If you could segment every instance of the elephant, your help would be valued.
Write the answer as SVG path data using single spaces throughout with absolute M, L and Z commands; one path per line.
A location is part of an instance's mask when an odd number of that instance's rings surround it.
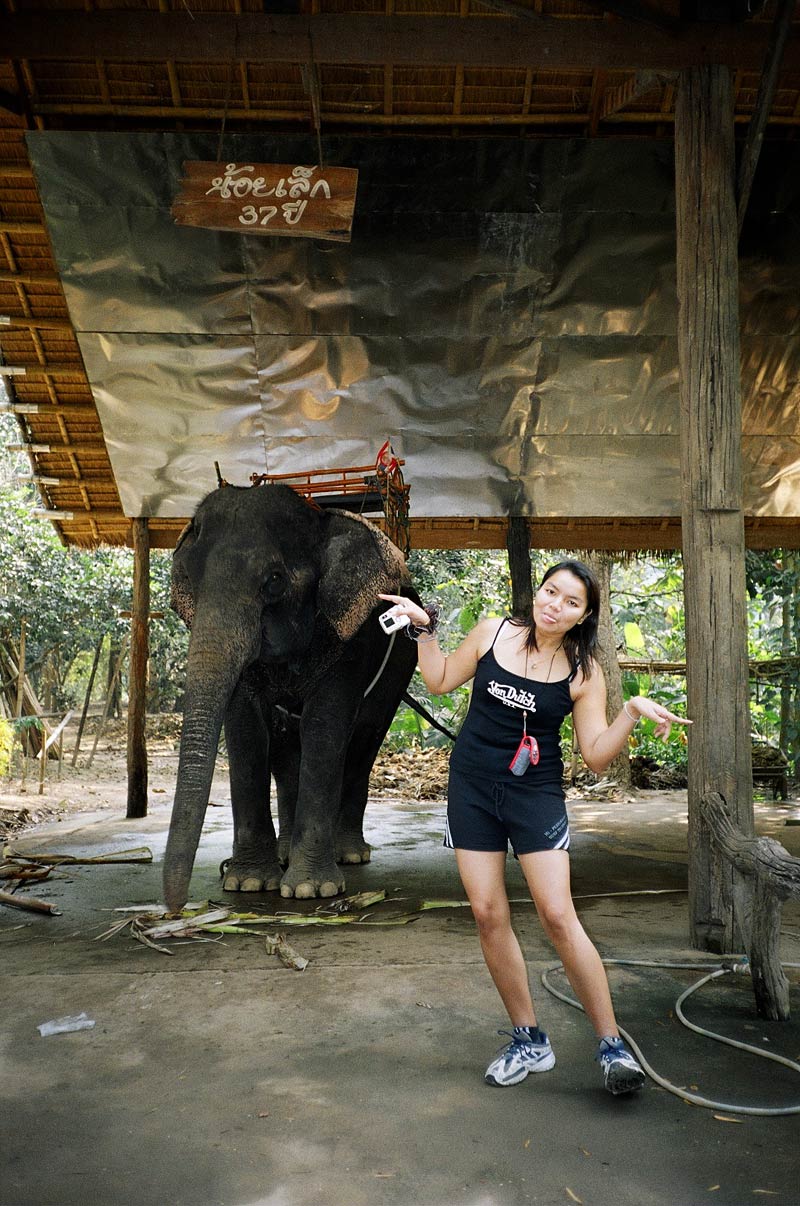
M 240 487 L 224 484 L 204 498 L 176 546 L 172 566 L 172 606 L 191 630 L 177 783 L 165 854 L 163 881 L 166 906 L 172 913 L 184 906 L 208 800 L 222 725 L 227 746 L 234 828 L 233 852 L 222 875 L 225 891 L 280 890 L 283 897 L 329 897 L 345 890 L 340 864 L 370 861 L 362 827 L 371 767 L 416 665 L 416 645 L 399 632 L 387 637 L 376 618 L 387 608 L 378 593 L 414 593 L 403 554 L 375 525 L 352 513 L 318 507 L 282 483 Z M 270 776 L 276 778 L 279 837 L 270 814 Z

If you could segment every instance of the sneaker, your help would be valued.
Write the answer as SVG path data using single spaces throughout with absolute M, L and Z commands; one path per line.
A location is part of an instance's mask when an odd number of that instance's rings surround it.
M 501 1030 L 498 1034 L 510 1036 L 511 1040 L 501 1051 L 500 1055 L 488 1066 L 485 1075 L 486 1082 L 494 1086 L 503 1087 L 514 1085 L 525 1079 L 530 1072 L 542 1072 L 552 1069 L 555 1063 L 555 1057 L 546 1033 L 534 1027 L 514 1027 L 513 1032 Z
M 644 1071 L 639 1063 L 618 1036 L 608 1036 L 600 1040 L 595 1058 L 602 1066 L 605 1088 L 614 1095 L 619 1095 L 634 1092 L 642 1087 L 646 1079 Z

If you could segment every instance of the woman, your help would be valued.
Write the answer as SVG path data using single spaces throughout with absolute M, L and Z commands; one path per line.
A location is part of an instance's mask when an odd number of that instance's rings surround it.
M 568 849 L 569 831 L 562 781 L 559 733 L 562 721 L 570 711 L 584 761 L 591 770 L 601 773 L 626 746 L 633 728 L 642 716 L 656 722 L 656 736 L 667 738 L 673 723 L 690 724 L 646 696 L 631 697 L 610 725 L 606 719 L 606 689 L 602 672 L 595 659 L 600 590 L 592 571 L 579 561 L 565 560 L 548 569 L 535 596 L 529 620 L 487 619 L 479 622 L 452 654 L 443 654 L 436 636 L 436 608 L 423 608 L 403 596 L 380 595 L 392 603 L 391 614 L 409 617 L 409 634 L 419 642 L 419 668 L 430 692 L 441 695 L 474 678 L 470 708 L 451 755 L 445 844 L 454 848 L 458 869 L 474 915 L 486 963 L 514 1027 L 508 1044 L 486 1070 L 485 1080 L 496 1087 L 517 1084 L 530 1073 L 553 1068 L 556 1059 L 546 1033 L 538 1028 L 524 957 L 512 927 L 505 883 L 505 861 L 509 839 L 521 866 L 546 935 L 553 944 L 573 988 L 595 1030 L 606 1089 L 615 1094 L 634 1092 L 644 1084 L 644 1071 L 620 1038 L 603 963 L 576 915 L 570 892 Z

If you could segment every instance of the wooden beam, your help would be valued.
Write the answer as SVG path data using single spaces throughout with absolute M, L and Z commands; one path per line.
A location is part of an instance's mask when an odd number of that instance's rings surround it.
M 709 791 L 717 791 L 730 802 L 734 822 L 746 835 L 753 832 L 752 784 L 747 649 L 744 518 L 742 504 L 741 412 L 737 239 L 734 181 L 733 101 L 729 69 L 715 66 L 688 69 L 679 78 L 675 125 L 678 315 L 678 344 L 680 373 L 682 504 L 688 715 L 694 720 L 689 742 L 689 898 L 693 944 L 702 949 L 728 952 L 743 949 L 748 899 L 741 875 L 716 857 L 700 802 Z
M 106 59 L 140 62 L 158 61 L 280 63 L 306 63 L 313 43 L 314 62 L 359 65 L 413 64 L 564 69 L 677 69 L 714 62 L 753 71 L 761 69 L 768 34 L 757 24 L 682 23 L 678 35 L 652 27 L 645 38 L 637 23 L 628 21 L 538 19 L 473 16 L 466 18 L 349 14 L 288 15 L 123 11 L 88 12 L 29 11 L 0 15 L 0 44 L 7 59 L 68 61 Z M 800 68 L 800 39 L 794 37 L 788 47 L 784 66 L 790 71 Z
M 147 816 L 148 767 L 145 729 L 146 709 L 147 665 L 149 653 L 149 637 L 148 628 L 150 608 L 150 548 L 147 518 L 134 518 L 130 524 L 134 553 L 134 563 L 129 678 L 127 765 L 128 775 L 127 818 L 132 819 Z
M 607 89 L 603 97 L 600 113 L 600 120 L 607 119 L 626 106 L 661 84 L 661 79 L 658 73 L 650 71 L 637 72 L 633 77 L 621 84 Z
M 737 178 L 737 206 L 738 232 L 741 233 L 764 133 L 769 117 L 778 81 L 778 75 L 789 34 L 791 21 L 795 6 L 795 0 L 778 0 L 765 61 L 755 105 L 741 157 Z

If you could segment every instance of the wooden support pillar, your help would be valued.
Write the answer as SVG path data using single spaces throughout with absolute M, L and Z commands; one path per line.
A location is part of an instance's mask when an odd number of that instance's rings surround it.
M 129 673 L 128 737 L 127 751 L 128 781 L 127 815 L 129 819 L 144 817 L 147 813 L 148 768 L 145 729 L 146 707 L 147 669 L 149 650 L 149 612 L 150 552 L 148 519 L 135 517 L 132 521 L 134 559 L 133 589 Z
M 520 516 L 509 516 L 506 542 L 512 593 L 512 602 L 511 609 L 514 616 L 529 616 L 532 610 L 533 594 L 530 555 L 530 533 L 527 518 Z
M 683 70 L 679 78 L 675 126 L 678 318 L 681 420 L 682 514 L 685 587 L 688 716 L 693 719 L 689 750 L 689 893 L 692 941 L 697 948 L 718 952 L 740 950 L 747 945 L 749 900 L 739 872 L 716 852 L 700 809 L 703 795 L 714 790 L 726 799 L 734 823 L 744 835 L 753 834 L 752 786 L 746 624 L 745 552 L 742 498 L 740 352 L 739 344 L 737 234 L 732 86 L 728 69 L 713 65 Z

